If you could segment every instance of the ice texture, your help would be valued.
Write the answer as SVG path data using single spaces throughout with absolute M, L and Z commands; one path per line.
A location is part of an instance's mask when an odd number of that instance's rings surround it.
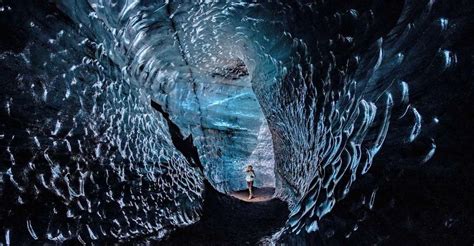
M 220 15 L 225 15 L 219 8 L 210 5 L 176 4 L 137 2 L 133 4 L 122 2 L 113 5 L 100 1 L 61 1 L 60 7 L 78 23 L 84 25 L 84 28 L 95 32 L 95 39 L 101 40 L 106 54 L 119 66 L 129 82 L 147 94 L 169 114 L 172 121 L 179 126 L 181 132 L 185 137 L 192 135 L 207 178 L 216 189 L 223 191 L 239 190 L 246 187 L 243 170 L 246 165 L 253 164 L 259 178 L 255 184 L 259 186 L 274 183 L 273 164 L 273 144 L 261 129 L 268 131 L 267 123 L 252 89 L 246 64 L 242 60 L 244 48 L 229 48 L 236 47 L 233 39 L 216 31 L 224 29 L 227 24 L 233 29 L 232 22 L 218 22 L 214 20 Z M 258 139 L 262 134 L 268 138 L 264 143 Z M 258 144 L 267 151 L 255 151 Z
M 254 165 L 257 173 L 256 186 L 276 186 L 276 196 L 290 203 L 291 212 L 285 227 L 271 237 L 274 241 L 320 232 L 324 221 L 341 201 L 349 196 L 355 184 L 369 176 L 385 146 L 417 146 L 428 139 L 426 148 L 421 148 L 420 154 L 411 158 L 426 165 L 436 156 L 438 143 L 430 130 L 440 121 L 434 114 L 439 101 L 427 106 L 428 99 L 448 101 L 440 92 L 426 93 L 424 101 L 417 99 L 438 78 L 454 70 L 460 61 L 458 53 L 452 50 L 448 36 L 455 36 L 464 20 L 442 16 L 449 1 L 424 1 L 406 0 L 402 4 L 373 1 L 373 5 L 361 6 L 350 1 L 345 4 L 329 1 L 278 1 L 266 2 L 236 1 L 157 1 L 57 0 L 49 5 L 41 6 L 23 1 L 3 3 L 1 15 L 23 16 L 16 22 L 26 43 L 12 44 L 0 53 L 2 74 L 0 142 L 2 178 L 0 184 L 1 199 L 9 205 L 1 206 L 1 220 L 14 220 L 22 224 L 5 223 L 2 241 L 9 242 L 27 233 L 31 240 L 88 242 L 111 238 L 126 241 L 138 237 L 164 238 L 171 230 L 199 221 L 205 179 L 221 193 L 245 188 L 243 168 L 248 164 Z M 204 169 L 193 166 L 172 142 L 169 124 L 164 116 L 150 106 L 151 100 L 159 105 L 185 138 L 191 137 Z M 370 210 L 377 206 L 377 196 L 382 192 L 375 185 L 353 205 Z M 360 228 L 359 221 L 350 224 L 347 239 Z M 328 229 L 321 232 L 327 238 L 334 236 L 335 231 Z
M 67 241 L 86 242 L 102 239 L 129 240 L 146 235 L 160 238 L 176 228 L 191 224 L 199 219 L 202 204 L 203 176 L 200 170 L 193 168 L 172 143 L 168 126 L 162 115 L 150 106 L 150 95 L 143 89 L 134 85 L 127 77 L 119 63 L 114 63 L 108 55 L 104 45 L 86 36 L 82 30 L 66 24 L 58 16 L 25 7 L 26 13 L 33 13 L 27 30 L 33 37 L 17 52 L 5 52 L 0 55 L 2 76 L 2 103 L 0 127 L 1 177 L 0 181 L 2 234 L 2 241 L 8 243 L 27 242 L 38 239 L 43 241 L 62 242 Z M 45 17 L 55 25 L 45 25 L 42 21 Z

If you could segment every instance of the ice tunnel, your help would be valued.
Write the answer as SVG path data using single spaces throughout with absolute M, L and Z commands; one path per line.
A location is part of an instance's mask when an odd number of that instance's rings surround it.
M 428 0 L 400 0 L 194 1 L 100 0 L 2 0 L 0 6 L 0 244 L 54 244 L 263 245 L 277 245 L 472 244 L 474 228 L 472 194 L 474 140 L 473 83 L 474 4 L 468 1 Z M 229 195 L 236 191 L 248 192 L 244 169 L 249 163 L 255 168 L 255 189 L 271 188 L 272 194 L 266 200 L 242 201 Z
M 216 11 L 207 12 L 200 6 L 182 4 L 178 5 L 160 3 L 149 9 L 137 9 L 129 13 L 121 13 L 103 3 L 92 7 L 99 15 L 103 15 L 107 18 L 117 18 L 116 23 L 106 27 L 97 35 L 112 35 L 112 39 L 121 47 L 120 51 L 110 47 L 114 57 L 122 56 L 128 71 L 124 79 L 133 83 L 154 101 L 159 104 L 177 126 L 184 137 L 192 136 L 193 143 L 197 148 L 200 161 L 203 165 L 205 176 L 216 189 L 226 192 L 245 188 L 245 183 L 241 178 L 244 167 L 249 164 L 254 165 L 260 178 L 256 185 L 263 186 L 274 186 L 274 162 L 272 141 L 267 123 L 251 85 L 253 68 L 247 65 L 249 49 L 245 44 L 245 40 L 237 35 L 231 38 L 226 34 L 236 30 L 231 22 L 201 21 L 210 18 L 218 18 Z M 74 18 L 81 18 L 67 7 L 73 5 L 64 4 L 64 9 Z M 121 28 L 122 32 L 112 33 L 114 28 Z M 111 37 L 103 36 L 105 40 Z M 78 24 L 83 20 L 77 19 Z

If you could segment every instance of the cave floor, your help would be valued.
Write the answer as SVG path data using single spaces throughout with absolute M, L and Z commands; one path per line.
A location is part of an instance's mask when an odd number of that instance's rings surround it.
M 165 245 L 257 245 L 262 238 L 270 236 L 281 228 L 284 224 L 288 217 L 289 211 L 286 203 L 278 199 L 272 197 L 274 189 L 257 189 L 256 198 L 260 194 L 261 201 L 257 203 L 257 198 L 252 202 L 243 201 L 238 198 L 213 191 L 206 195 L 203 214 L 201 220 L 195 224 L 175 231 L 167 239 L 160 244 Z M 237 192 L 237 196 L 244 194 L 248 195 L 245 191 Z
M 252 199 L 248 199 L 248 190 L 244 190 L 233 192 L 230 193 L 230 195 L 243 201 L 250 202 L 261 202 L 270 200 L 274 197 L 273 196 L 275 189 L 271 187 L 266 187 L 258 188 L 254 187 L 253 194 L 254 192 L 253 197 Z

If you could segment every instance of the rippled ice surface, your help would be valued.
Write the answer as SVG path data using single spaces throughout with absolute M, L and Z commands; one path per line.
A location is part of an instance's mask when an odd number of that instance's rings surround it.
M 128 82 L 141 89 L 161 105 L 179 127 L 184 136 L 192 135 L 209 180 L 218 189 L 223 191 L 243 189 L 245 185 L 242 173 L 243 167 L 250 162 L 255 166 L 262 186 L 274 184 L 273 165 L 273 150 L 267 124 L 251 86 L 248 69 L 242 60 L 246 51 L 244 45 L 235 45 L 236 40 L 226 35 L 237 27 L 231 21 L 223 19 L 228 15 L 225 8 L 229 7 L 221 4 L 209 5 L 173 4 L 138 2 L 132 4 L 120 3 L 113 5 L 100 1 L 87 3 L 79 2 L 75 4 L 65 1 L 60 5 L 76 22 L 93 31 L 103 46 L 105 54 L 122 68 Z M 266 148 L 257 148 L 257 143 L 265 143 Z
M 7 159 L 2 159 L 2 218 L 4 242 L 18 242 L 21 232 L 27 229 L 30 239 L 61 241 L 75 239 L 81 242 L 103 238 L 129 239 L 145 235 L 161 237 L 174 228 L 195 222 L 199 217 L 203 187 L 203 177 L 199 170 L 191 168 L 185 157 L 174 148 L 165 119 L 150 107 L 150 95 L 140 88 L 129 83 L 122 68 L 105 55 L 104 44 L 93 40 L 62 22 L 59 16 L 47 15 L 46 19 L 57 25 L 46 26 L 42 23 L 45 13 L 41 13 L 28 24 L 33 37 L 20 52 L 5 52 L 1 54 L 2 68 L 9 81 L 2 90 L 2 125 L 0 129 L 2 154 Z
M 424 124 L 438 124 L 438 118 L 427 119 L 411 100 L 413 94 L 428 86 L 429 81 L 451 70 L 458 63 L 458 55 L 444 46 L 444 38 L 454 24 L 440 14 L 435 1 L 408 1 L 399 5 L 400 17 L 392 19 L 379 7 L 353 7 L 321 1 L 297 1 L 290 3 L 210 2 L 188 3 L 148 1 L 57 0 L 55 14 L 28 8 L 14 11 L 33 14 L 23 28 L 32 36 L 21 49 L 3 52 L 0 57 L 9 82 L 0 100 L 3 105 L 0 138 L 4 161 L 2 188 L 10 213 L 2 212 L 2 218 L 20 219 L 31 237 L 59 241 L 76 238 L 80 241 L 111 237 L 125 239 L 147 235 L 160 238 L 174 228 L 190 224 L 199 219 L 204 178 L 221 192 L 244 188 L 241 169 L 248 163 L 253 163 L 260 178 L 258 185 L 277 186 L 277 195 L 289 202 L 292 211 L 285 227 L 274 239 L 287 234 L 311 233 L 319 230 L 319 221 L 331 211 L 337 202 L 349 194 L 354 183 L 370 171 L 374 161 L 386 142 L 401 145 L 416 142 L 423 134 Z M 174 146 L 166 121 L 161 114 L 150 107 L 151 99 L 161 105 L 185 137 L 192 136 L 204 169 L 194 168 Z M 436 140 L 431 138 L 430 146 L 414 159 L 426 163 L 436 154 Z M 28 208 L 41 207 L 41 214 L 15 212 L 14 203 Z M 18 228 L 7 223 L 4 239 L 9 240 Z M 375 187 L 367 195 L 369 210 L 373 207 L 377 191 Z M 391 21 L 389 31 L 377 23 Z

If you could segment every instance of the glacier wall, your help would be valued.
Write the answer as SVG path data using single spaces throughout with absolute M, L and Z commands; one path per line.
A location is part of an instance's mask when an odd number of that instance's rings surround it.
M 213 186 L 222 191 L 240 190 L 246 187 L 243 177 L 243 169 L 250 161 L 255 167 L 260 178 L 256 185 L 270 185 L 274 183 L 273 166 L 273 148 L 267 134 L 258 132 L 268 129 L 265 119 L 252 89 L 246 65 L 242 60 L 243 47 L 235 45 L 232 39 L 225 35 L 220 37 L 220 33 L 228 33 L 231 23 L 214 21 L 222 14 L 220 8 L 204 5 L 163 3 L 138 3 L 130 6 L 125 3 L 114 5 L 101 1 L 62 1 L 59 6 L 78 23 L 94 32 L 96 39 L 103 40 L 104 49 L 112 59 L 120 66 L 130 82 L 149 94 L 151 98 L 161 105 L 179 127 L 184 136 L 192 135 L 207 177 Z M 266 136 L 265 151 L 255 151 L 260 136 Z M 254 156 L 249 160 L 250 155 Z
M 292 207 L 291 214 L 283 234 L 307 235 L 320 230 L 320 221 L 333 209 L 337 202 L 345 198 L 353 186 L 364 175 L 368 173 L 384 144 L 403 146 L 411 145 L 419 139 L 424 127 L 431 129 L 439 123 L 435 111 L 428 110 L 431 118 L 425 119 L 416 107 L 426 103 L 410 99 L 414 95 L 419 95 L 435 78 L 452 74 L 458 61 L 458 54 L 450 50 L 449 36 L 456 32 L 456 24 L 464 23 L 462 18 L 450 20 L 442 15 L 449 12 L 442 7 L 448 3 L 440 1 L 410 1 L 360 5 L 356 3 L 315 1 L 290 4 L 277 3 L 246 5 L 234 12 L 244 16 L 240 33 L 252 44 L 248 59 L 253 61 L 252 84 L 266 116 L 273 136 L 279 197 L 286 198 Z M 417 153 L 411 155 L 409 163 L 426 163 L 435 155 L 437 143 L 429 129 L 417 145 Z M 372 210 L 377 188 L 367 189 L 362 206 Z M 357 230 L 357 223 L 350 229 Z
M 67 18 L 51 5 L 32 4 L 27 1 L 14 1 L 2 6 L 2 22 L 15 20 L 15 31 L 5 38 L 20 39 L 20 43 L 6 44 L 2 41 L 1 66 L 2 75 L 0 139 L 1 159 L 1 196 L 2 203 L 0 217 L 2 228 L 1 239 L 5 244 L 27 243 L 35 240 L 55 242 L 73 241 L 79 243 L 108 239 L 128 241 L 146 235 L 157 238 L 161 238 L 175 228 L 191 224 L 199 219 L 204 185 L 201 170 L 193 167 L 173 145 L 167 125 L 161 114 L 150 108 L 150 94 L 130 83 L 121 70 L 120 64 L 114 63 L 104 50 L 104 45 L 91 39 L 73 27 Z
M 9 205 L 1 207 L 0 218 L 4 223 L 2 241 L 14 241 L 23 235 L 45 241 L 120 239 L 124 241 L 150 236 L 161 239 L 171 230 L 199 220 L 205 179 L 217 190 L 224 192 L 245 188 L 242 169 L 247 164 L 253 164 L 257 172 L 257 186 L 276 186 L 276 195 L 290 204 L 291 213 L 285 227 L 270 240 L 296 244 L 317 240 L 360 240 L 360 224 L 387 213 L 375 211 L 380 194 L 387 201 L 385 211 L 392 211 L 395 198 L 386 198 L 377 186 L 404 174 L 405 167 L 440 178 L 439 166 L 431 167 L 426 163 L 446 162 L 455 142 L 438 132 L 469 132 L 456 116 L 468 112 L 472 85 L 472 46 L 468 37 L 473 5 L 465 1 L 451 3 L 447 0 L 401 1 L 283 1 L 265 2 L 237 1 L 151 1 L 57 0 L 48 4 L 30 3 L 26 1 L 4 1 L 1 8 L 2 23 L 14 23 L 1 42 L 2 75 L 0 144 L 1 152 L 1 195 Z M 196 148 L 202 168 L 187 157 L 186 150 L 176 146 L 172 138 L 177 135 L 190 140 Z M 367 236 L 368 243 L 377 243 L 387 236 Z M 153 100 L 163 112 L 159 112 L 149 105 Z M 469 143 L 470 134 L 466 133 L 462 143 Z M 43 213 L 24 212 L 35 207 Z M 8 220 L 22 221 L 23 225 L 19 227 Z M 171 133 L 175 125 L 180 134 Z M 398 193 L 395 187 L 386 193 Z

